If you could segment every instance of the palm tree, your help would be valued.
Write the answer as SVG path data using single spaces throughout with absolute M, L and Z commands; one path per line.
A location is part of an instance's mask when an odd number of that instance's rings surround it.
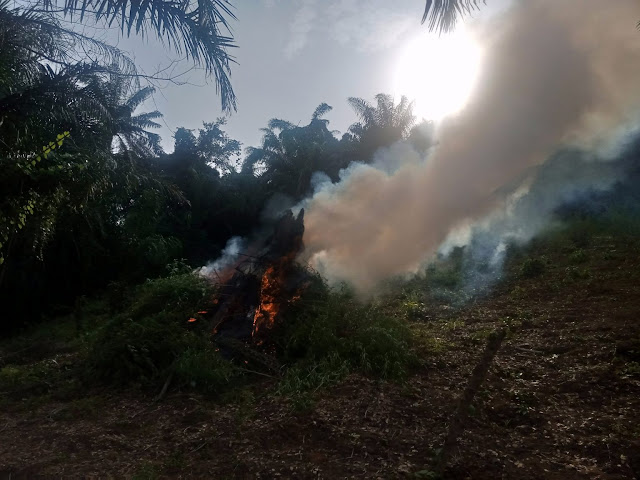
M 402 96 L 400 102 L 396 105 L 392 96 L 382 93 L 375 96 L 376 106 L 361 98 L 351 97 L 347 100 L 361 121 L 350 126 L 344 139 L 357 145 L 356 153 L 360 161 L 369 161 L 375 151 L 381 147 L 387 146 L 408 136 L 416 120 L 413 114 L 413 103 L 408 101 L 406 97 Z
M 428 20 L 428 28 L 431 30 L 438 30 L 442 33 L 451 31 L 455 28 L 458 18 L 469 14 L 474 10 L 479 9 L 480 0 L 426 0 L 425 10 L 422 19 L 422 23 Z M 486 4 L 486 0 L 482 0 L 482 4 Z
M 127 98 L 126 94 L 128 89 L 121 78 L 115 77 L 114 79 L 106 83 L 107 92 L 106 105 L 110 114 L 109 128 L 110 126 L 111 143 L 119 153 L 133 153 L 140 157 L 150 157 L 161 153 L 160 138 L 158 134 L 150 132 L 146 129 L 161 127 L 155 120 L 162 117 L 161 113 L 156 110 L 149 112 L 134 114 L 137 108 L 143 103 L 150 98 L 155 91 L 154 87 L 148 86 L 138 90 Z
M 243 172 L 247 173 L 252 172 L 257 168 L 262 170 L 262 175 L 273 192 L 285 193 L 299 199 L 307 192 L 310 186 L 311 177 L 314 172 L 328 172 L 332 170 L 332 152 L 338 143 L 332 132 L 328 128 L 329 121 L 322 117 L 333 108 L 327 104 L 322 102 L 315 110 L 308 125 L 300 127 L 281 119 L 270 119 L 267 128 L 261 130 L 264 134 L 261 148 L 250 147 L 245 150 L 247 154 L 243 166 Z

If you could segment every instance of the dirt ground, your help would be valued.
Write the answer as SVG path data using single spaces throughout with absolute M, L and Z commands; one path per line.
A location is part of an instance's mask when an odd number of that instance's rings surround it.
M 444 478 L 495 479 L 624 479 L 640 477 L 640 252 L 637 239 L 601 237 L 586 249 L 586 260 L 562 251 L 544 252 L 547 267 L 541 276 L 519 279 L 514 265 L 510 280 L 498 285 L 491 295 L 457 310 L 441 302 L 429 302 L 414 324 L 425 365 L 404 383 L 379 382 L 353 374 L 334 387 L 317 392 L 310 408 L 299 410 L 290 400 L 269 396 L 269 380 L 222 403 L 175 392 L 157 404 L 143 394 L 95 391 L 79 401 L 50 398 L 44 402 L 9 406 L 0 413 L 0 478 L 66 477 L 161 478 L 433 478 L 432 461 L 444 441 L 450 417 L 491 332 L 504 326 L 508 334 L 469 410 L 465 429 L 451 455 L 444 474 Z M 63 367 L 67 353 L 59 353 L 50 359 Z

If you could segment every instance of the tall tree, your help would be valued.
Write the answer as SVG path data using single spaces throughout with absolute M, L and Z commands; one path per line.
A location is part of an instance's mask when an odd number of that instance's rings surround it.
M 404 95 L 396 105 L 391 95 L 381 93 L 375 96 L 376 106 L 361 98 L 351 97 L 347 100 L 357 115 L 360 121 L 350 126 L 345 139 L 357 144 L 357 152 L 359 160 L 369 161 L 375 151 L 381 147 L 387 146 L 397 141 L 407 137 L 416 121 L 413 111 L 413 105 Z
M 323 103 L 314 110 L 309 125 L 301 127 L 296 126 L 289 122 L 278 119 L 273 119 L 269 121 L 267 128 L 263 129 L 264 134 L 261 148 L 248 148 L 243 167 L 244 172 L 254 171 L 257 167 L 261 172 L 261 176 L 267 184 L 271 193 L 284 193 L 298 200 L 308 193 L 313 173 L 318 172 L 329 173 L 333 171 L 334 155 L 338 142 L 328 127 L 329 121 L 322 117 L 332 109 L 327 103 Z

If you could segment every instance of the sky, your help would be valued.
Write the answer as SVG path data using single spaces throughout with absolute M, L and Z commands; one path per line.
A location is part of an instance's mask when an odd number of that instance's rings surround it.
M 230 137 L 242 141 L 243 147 L 260 145 L 261 130 L 271 118 L 281 118 L 300 125 L 307 125 L 315 108 L 323 101 L 334 108 L 327 116 L 331 129 L 344 133 L 356 119 L 346 100 L 350 95 L 372 101 L 376 93 L 393 93 L 397 80 L 396 69 L 406 47 L 419 36 L 429 36 L 437 41 L 437 35 L 429 33 L 420 22 L 424 9 L 424 0 L 250 0 L 233 2 L 238 20 L 231 23 L 237 47 L 232 52 L 238 63 L 232 67 L 231 81 L 238 99 L 238 111 L 228 116 L 226 130 Z M 178 126 L 194 129 L 223 115 L 214 84 L 206 81 L 202 72 L 192 71 L 180 79 L 188 83 L 183 85 L 159 85 L 153 101 L 142 107 L 146 110 L 159 109 L 164 115 L 160 132 L 165 151 L 173 150 L 173 134 Z M 166 50 L 152 36 L 146 44 L 137 39 L 120 39 L 119 47 L 130 52 L 139 66 L 148 73 L 167 65 L 176 55 Z M 505 4 L 508 0 L 493 0 L 474 19 L 488 15 Z M 186 60 L 178 65 L 176 72 L 189 70 L 190 64 Z M 474 23 L 473 17 L 465 23 Z

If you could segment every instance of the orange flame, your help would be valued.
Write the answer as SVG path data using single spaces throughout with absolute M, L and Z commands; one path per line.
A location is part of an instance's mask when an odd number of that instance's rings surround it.
M 254 335 L 264 329 L 272 328 L 280 306 L 277 298 L 281 285 L 281 283 L 274 266 L 269 266 L 265 271 L 262 277 L 260 292 L 260 304 L 255 312 L 253 326 L 253 333 Z
M 207 311 L 206 311 L 202 310 L 204 311 L 199 311 L 196 313 L 201 314 L 206 314 L 209 312 Z
M 191 317 L 193 318 L 189 318 L 188 321 L 190 323 L 196 322 L 197 320 L 198 319 Z

